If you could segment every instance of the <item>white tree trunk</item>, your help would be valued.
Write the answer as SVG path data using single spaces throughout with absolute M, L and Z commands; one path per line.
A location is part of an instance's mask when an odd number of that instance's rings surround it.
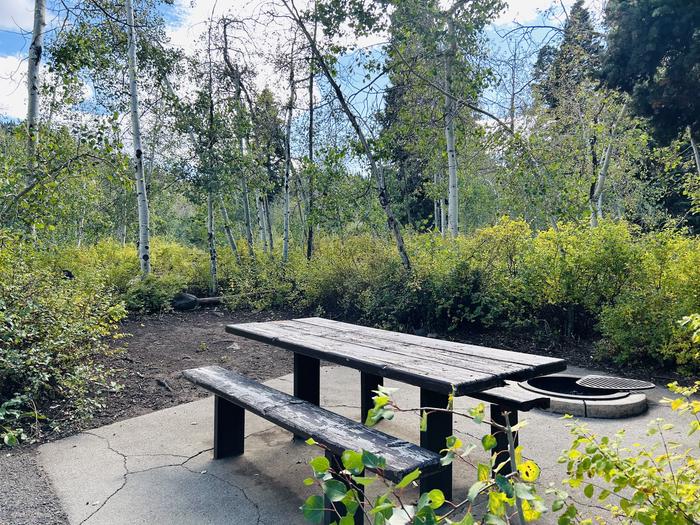
M 222 197 L 219 194 L 219 204 L 221 213 L 224 223 L 224 228 L 225 232 L 230 248 L 235 256 L 238 263 L 241 264 L 241 259 L 234 236 L 232 232 L 230 219 L 228 213 L 225 203 Z
M 454 23 L 451 17 L 448 21 L 448 37 L 451 41 L 445 51 L 445 131 L 448 166 L 448 226 L 449 232 L 452 237 L 456 236 L 458 232 L 458 193 L 457 166 L 455 142 L 454 107 L 454 100 L 452 96 L 452 76 L 453 60 L 456 53 L 456 44 L 454 34 Z
M 273 235 L 272 220 L 269 203 L 268 196 L 263 194 L 262 198 L 263 208 L 265 215 L 265 220 L 267 237 L 269 245 L 271 252 L 274 252 L 274 240 Z
M 611 137 L 605 151 L 603 163 L 599 172 L 591 197 L 591 227 L 598 227 L 598 220 L 603 218 L 603 196 L 604 186 L 606 181 L 612 155 L 617 130 L 626 110 L 626 104 L 623 105 L 611 131 Z
M 289 67 L 289 87 L 290 91 L 287 112 L 285 142 L 285 163 L 284 186 L 284 200 L 283 217 L 284 221 L 283 232 L 283 261 L 288 262 L 289 238 L 290 216 L 290 184 L 291 162 L 291 131 L 293 112 L 296 93 L 294 83 L 294 44 L 292 44 Z
M 207 195 L 207 233 L 208 245 L 210 256 L 210 292 L 212 296 L 216 296 L 218 293 L 217 257 L 215 238 L 214 215 L 213 195 L 210 190 Z
M 34 18 L 32 40 L 29 50 L 28 63 L 28 77 L 27 81 L 28 93 L 27 122 L 27 158 L 28 168 L 26 180 L 28 184 L 32 184 L 37 176 L 37 153 L 40 95 L 40 64 L 43 51 L 43 42 L 45 23 L 45 15 L 46 11 L 45 0 L 35 0 Z
M 692 130 L 689 125 L 687 129 L 690 139 L 690 141 L 695 161 L 697 173 L 700 177 L 700 150 L 694 138 Z
M 144 177 L 143 154 L 141 139 L 139 108 L 137 85 L 136 35 L 132 0 L 125 0 L 125 4 L 129 45 L 128 50 L 128 64 L 131 105 L 131 117 L 134 152 L 134 163 L 137 198 L 138 219 L 139 229 L 138 254 L 142 276 L 148 275 L 151 269 L 150 254 L 149 212 L 146 186 Z
M 242 177 L 241 182 L 243 193 L 242 197 L 243 203 L 244 218 L 247 244 L 249 253 L 251 257 L 255 257 L 254 249 L 254 245 L 252 221 L 250 207 L 248 186 L 245 174 L 243 174 Z
M 268 254 L 268 234 L 267 223 L 263 207 L 263 203 L 262 198 L 258 195 L 256 198 L 256 203 L 258 219 L 259 227 L 259 233 L 260 239 L 263 244 L 263 251 Z

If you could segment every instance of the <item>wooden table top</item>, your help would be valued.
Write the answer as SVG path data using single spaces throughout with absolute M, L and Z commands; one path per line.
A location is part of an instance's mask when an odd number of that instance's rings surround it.
M 365 327 L 316 317 L 283 321 L 258 322 L 226 325 L 227 332 L 322 360 L 357 369 L 364 372 L 404 382 L 437 392 L 464 395 L 502 385 L 505 379 L 522 380 L 567 369 L 566 361 L 562 359 L 466 344 Z

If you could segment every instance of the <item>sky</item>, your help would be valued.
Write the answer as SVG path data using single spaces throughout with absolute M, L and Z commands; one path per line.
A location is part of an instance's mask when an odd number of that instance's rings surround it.
M 0 116 L 13 119 L 22 119 L 26 112 L 26 59 L 33 18 L 33 0 L 0 0 Z M 173 45 L 180 47 L 190 52 L 194 51 L 197 37 L 201 32 L 205 22 L 212 14 L 219 15 L 231 12 L 241 17 L 253 14 L 259 2 L 247 0 L 189 0 L 175 0 L 173 7 L 167 7 L 164 14 L 168 23 L 168 34 Z M 502 27 L 515 22 L 523 24 L 532 23 L 538 19 L 539 13 L 552 5 L 553 0 L 510 0 L 509 5 L 494 22 L 495 27 Z M 565 6 L 570 6 L 575 0 L 562 0 Z M 47 18 L 50 28 L 52 16 L 49 11 Z M 589 4 L 595 4 L 603 0 L 589 0 Z

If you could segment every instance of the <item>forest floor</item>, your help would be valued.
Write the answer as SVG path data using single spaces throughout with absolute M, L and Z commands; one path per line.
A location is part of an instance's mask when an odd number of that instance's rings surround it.
M 94 428 L 200 398 L 209 394 L 180 377 L 181 370 L 215 363 L 239 371 L 255 379 L 265 380 L 290 373 L 292 369 L 292 353 L 225 333 L 225 324 L 280 319 L 295 317 L 292 313 L 280 311 L 264 312 L 225 312 L 213 309 L 190 312 L 131 317 L 121 326 L 125 337 L 116 341 L 113 346 L 122 350 L 102 359 L 103 364 L 115 371 L 114 379 L 124 387 L 108 394 L 102 406 L 90 421 L 65 421 L 58 430 L 44 433 L 36 443 L 0 453 L 0 525 L 64 525 L 67 520 L 54 495 L 50 484 L 35 460 L 36 448 L 40 443 L 62 438 L 89 428 Z M 487 333 L 483 334 L 451 334 L 454 339 L 485 346 L 563 357 L 573 365 L 583 366 L 620 374 L 619 370 L 594 360 L 592 343 L 543 343 L 525 334 L 520 337 L 509 334 Z M 633 369 L 626 367 L 623 374 L 627 377 L 654 378 L 662 384 L 671 379 L 646 368 Z

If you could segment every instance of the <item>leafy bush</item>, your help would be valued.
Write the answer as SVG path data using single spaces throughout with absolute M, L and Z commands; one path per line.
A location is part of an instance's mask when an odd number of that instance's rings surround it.
M 454 416 L 466 418 L 477 424 L 487 423 L 496 433 L 506 435 L 507 449 L 497 450 L 497 437 L 489 433 L 482 436 L 481 445 L 489 455 L 488 463 L 477 463 L 477 479 L 469 487 L 466 500 L 447 502 L 443 492 L 437 488 L 421 494 L 415 505 L 407 505 L 404 491 L 419 480 L 422 470 L 416 469 L 395 483 L 384 480 L 381 486 L 385 487 L 373 501 L 365 495 L 366 488 L 378 481 L 379 476 L 364 471 L 381 471 L 386 465 L 385 459 L 365 450 L 345 450 L 336 465 L 324 455 L 313 458 L 309 463 L 312 470 L 312 476 L 303 481 L 306 486 L 316 486 L 322 495 L 315 494 L 307 498 L 301 508 L 306 519 L 313 523 L 323 523 L 328 510 L 331 522 L 341 525 L 355 523 L 354 515 L 361 514 L 369 525 L 384 525 L 395 522 L 418 525 L 436 525 L 440 523 L 459 525 L 480 525 L 536 522 L 546 510 L 542 497 L 537 494 L 535 483 L 539 478 L 540 468 L 533 460 L 524 460 L 522 447 L 515 445 L 516 435 L 525 422 L 511 427 L 506 414 L 504 425 L 485 420 L 485 405 L 482 403 L 466 411 L 451 412 Z M 427 414 L 436 411 L 452 411 L 451 400 L 447 407 L 425 407 L 409 409 L 399 407 L 392 395 L 394 390 L 380 386 L 374 399 L 374 407 L 369 411 L 366 424 L 372 426 L 384 419 L 393 419 L 395 412 L 416 412 L 421 414 L 421 431 L 426 431 Z M 471 466 L 470 454 L 477 448 L 477 444 L 465 444 L 457 436 L 448 436 L 439 462 L 444 466 L 460 461 Z M 311 445 L 319 445 L 311 438 L 307 443 Z M 511 471 L 506 474 L 506 464 Z
M 695 447 L 683 450 L 664 435 L 674 428 L 674 424 L 666 423 L 659 418 L 649 422 L 647 433 L 651 440 L 654 435 L 659 440 L 651 446 L 636 445 L 632 447 L 623 446 L 624 430 L 612 437 L 595 435 L 584 424 L 576 423 L 571 425 L 571 432 L 574 437 L 571 447 L 562 455 L 559 461 L 567 465 L 568 478 L 564 482 L 573 489 L 583 488 L 583 494 L 588 498 L 601 502 L 618 523 L 631 524 L 689 525 L 700 523 L 700 498 L 697 491 L 700 485 L 699 450 Z M 691 436 L 700 429 L 700 401 L 693 397 L 700 389 L 700 380 L 694 386 L 684 388 L 675 383 L 668 385 L 672 392 L 679 396 L 675 399 L 665 399 L 661 401 L 675 411 L 688 417 L 688 432 Z M 556 491 L 555 510 L 562 509 L 570 501 L 559 522 L 564 524 L 584 522 L 574 503 L 565 492 Z M 605 517 L 598 517 L 595 522 L 606 522 Z
M 105 338 L 113 334 L 119 320 L 126 314 L 123 305 L 104 286 L 96 282 L 66 279 L 62 273 L 44 265 L 34 249 L 9 238 L 3 238 L 4 247 L 0 254 L 0 402 L 2 418 L 7 421 L 9 417 L 18 425 L 27 414 L 40 410 L 54 400 L 60 399 L 66 416 L 88 417 L 98 401 L 94 396 L 96 392 L 108 386 L 108 372 L 94 362 L 94 357 L 109 350 Z M 11 443 L 25 432 L 4 424 L 1 432 L 6 442 Z
M 601 351 L 621 362 L 627 362 L 633 359 L 664 359 L 672 363 L 679 357 L 683 360 L 682 350 L 687 347 L 687 339 L 677 325 L 677 320 L 700 309 L 700 241 L 673 233 L 664 232 L 657 234 L 649 234 L 640 239 L 640 255 L 630 267 L 628 279 L 615 299 L 601 309 L 599 316 L 599 327 L 604 338 L 600 345 Z
M 524 221 L 502 218 L 495 225 L 452 240 L 431 234 L 408 234 L 405 241 L 414 267 L 409 274 L 401 266 L 392 243 L 386 238 L 368 235 L 318 238 L 314 257 L 308 262 L 300 252 L 292 251 L 286 266 L 262 253 L 238 266 L 231 256 L 221 272 L 230 279 L 226 302 L 232 307 L 256 308 L 282 307 L 315 312 L 344 319 L 399 330 L 447 331 L 479 328 L 540 331 L 549 336 L 599 338 L 598 355 L 622 363 L 638 358 L 667 363 L 692 372 L 697 354 L 675 321 L 700 309 L 700 241 L 673 232 L 645 233 L 623 222 L 602 221 L 596 229 L 586 225 L 560 224 L 558 228 L 535 232 Z
M 69 269 L 78 280 L 93 282 L 98 286 L 106 286 L 125 300 L 129 311 L 155 312 L 168 309 L 172 298 L 176 293 L 186 290 L 199 295 L 205 294 L 208 287 L 209 271 L 206 252 L 170 241 L 153 238 L 151 245 L 152 275 L 146 280 L 142 280 L 139 275 L 140 270 L 136 250 L 133 245 L 122 246 L 115 240 L 105 239 L 92 246 L 84 247 L 59 247 L 43 256 L 55 270 Z

